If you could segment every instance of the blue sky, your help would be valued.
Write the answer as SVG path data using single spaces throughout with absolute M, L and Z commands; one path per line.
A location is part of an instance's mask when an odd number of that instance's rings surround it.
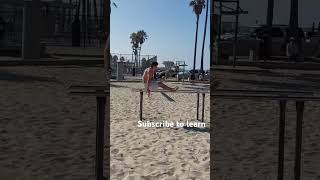
M 132 51 L 129 37 L 131 33 L 143 29 L 149 35 L 149 39 L 143 44 L 141 54 L 148 55 L 157 55 L 160 63 L 167 60 L 174 61 L 186 61 L 188 68 L 192 68 L 193 64 L 194 45 L 196 25 L 196 17 L 188 3 L 188 0 L 113 0 L 119 6 L 116 8 L 112 7 L 111 18 L 111 53 L 117 53 L 130 54 Z M 205 8 L 200 18 L 198 40 L 197 59 L 196 68 L 200 68 L 200 63 L 205 17 Z M 209 53 L 210 15 L 208 21 L 206 41 L 204 55 L 204 67 L 206 70 L 209 66 Z

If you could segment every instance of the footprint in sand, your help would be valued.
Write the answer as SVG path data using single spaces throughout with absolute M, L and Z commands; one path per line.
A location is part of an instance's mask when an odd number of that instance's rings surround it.
M 112 155 L 113 154 L 115 154 L 119 153 L 119 149 L 115 149 L 111 150 Z

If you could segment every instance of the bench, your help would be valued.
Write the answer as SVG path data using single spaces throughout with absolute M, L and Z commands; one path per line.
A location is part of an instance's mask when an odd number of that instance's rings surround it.
M 205 100 L 205 94 L 207 94 L 211 92 L 208 90 L 202 89 L 204 90 L 179 90 L 175 91 L 161 90 L 152 91 L 150 92 L 157 93 L 184 93 L 193 94 L 197 94 L 197 108 L 196 119 L 199 120 L 199 106 L 200 94 L 202 94 L 202 112 L 201 121 L 204 122 L 204 118 Z M 143 118 L 143 95 L 146 90 L 144 89 L 133 89 L 134 91 L 139 92 L 140 92 L 140 119 L 142 122 Z

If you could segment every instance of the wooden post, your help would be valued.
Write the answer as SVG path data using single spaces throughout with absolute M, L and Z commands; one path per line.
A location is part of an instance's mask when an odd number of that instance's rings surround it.
M 103 158 L 104 140 L 104 127 L 105 113 L 106 97 L 96 97 L 97 103 L 97 116 L 96 131 L 97 129 L 96 136 L 96 176 L 97 180 L 101 180 L 104 178 L 103 175 Z
M 142 122 L 142 118 L 143 104 L 143 91 L 140 91 L 140 119 Z
M 279 128 L 279 141 L 278 148 L 279 146 L 278 153 L 278 180 L 283 180 L 283 176 L 284 160 L 284 147 L 285 129 L 285 123 L 286 105 L 286 100 L 280 100 L 280 111 Z
M 205 102 L 205 93 L 203 93 L 202 96 L 203 101 L 202 102 L 202 122 L 204 122 L 204 116 Z
M 197 114 L 196 119 L 199 120 L 199 93 L 197 93 Z
M 295 161 L 295 170 L 294 174 L 295 176 L 295 180 L 300 180 L 301 174 L 301 156 L 302 138 L 302 127 L 303 117 L 304 105 L 304 101 L 297 101 L 296 104 L 297 117 L 296 124 L 296 144 Z

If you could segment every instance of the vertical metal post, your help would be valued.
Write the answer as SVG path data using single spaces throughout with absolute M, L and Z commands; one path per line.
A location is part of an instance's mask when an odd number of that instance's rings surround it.
M 197 117 L 196 117 L 198 121 L 199 119 L 199 93 L 197 93 Z
M 286 105 L 286 100 L 280 100 L 280 111 L 279 128 L 279 133 L 278 156 L 278 180 L 283 180 L 283 176 L 284 160 L 284 147 L 285 129 L 285 123 Z
M 302 138 L 302 129 L 303 117 L 304 105 L 304 101 L 297 101 L 296 104 L 297 117 L 296 126 L 296 144 L 295 161 L 295 170 L 294 174 L 295 176 L 295 180 L 300 180 L 301 174 L 301 156 Z
M 142 118 L 143 104 L 143 91 L 140 91 L 140 119 L 142 122 Z
M 104 179 L 103 174 L 103 157 L 104 139 L 104 127 L 105 113 L 106 97 L 96 97 L 97 105 L 97 114 L 96 133 L 96 176 L 97 180 L 102 180 Z
M 203 101 L 202 102 L 202 122 L 204 122 L 204 116 L 205 102 L 205 93 L 203 93 L 202 96 Z

